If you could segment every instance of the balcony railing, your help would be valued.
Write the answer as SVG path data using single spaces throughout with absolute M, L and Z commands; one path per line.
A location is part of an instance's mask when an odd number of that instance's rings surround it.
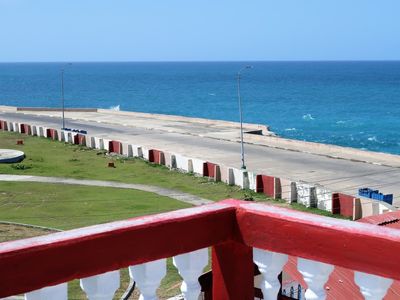
M 111 299 L 119 285 L 119 269 L 129 267 L 130 274 L 142 293 L 141 300 L 156 299 L 155 291 L 166 272 L 165 258 L 173 256 L 173 261 L 183 279 L 181 290 L 186 299 L 198 299 L 200 292 L 198 279 L 208 262 L 208 247 L 212 247 L 212 299 L 254 299 L 254 261 L 262 275 L 261 289 L 264 299 L 276 299 L 280 288 L 278 277 L 290 255 L 298 257 L 298 268 L 308 286 L 305 295 L 306 299 L 326 299 L 324 286 L 335 265 L 355 270 L 355 281 L 365 299 L 383 299 L 393 279 L 400 280 L 400 260 L 391 257 L 400 252 L 400 231 L 366 224 L 329 218 L 261 204 L 231 200 L 226 200 L 218 203 L 187 209 L 115 222 L 0 244 L 0 298 L 25 293 L 27 299 L 67 299 L 67 281 L 81 278 L 81 286 L 90 299 Z

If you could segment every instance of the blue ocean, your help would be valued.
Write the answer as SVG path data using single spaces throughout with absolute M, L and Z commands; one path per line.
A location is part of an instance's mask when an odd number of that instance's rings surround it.
M 0 63 L 0 105 L 61 107 L 61 92 L 60 69 L 65 68 L 65 91 L 66 107 L 83 107 L 118 108 L 122 110 L 146 112 L 238 121 L 239 119 L 236 77 L 238 70 L 250 63 L 254 68 L 244 70 L 241 79 L 241 93 L 243 104 L 244 121 L 269 125 L 274 132 L 281 136 L 289 138 L 333 144 L 377 151 L 400 154 L 400 62 L 210 62 L 184 62 L 144 63 L 74 63 L 67 65 L 60 63 Z

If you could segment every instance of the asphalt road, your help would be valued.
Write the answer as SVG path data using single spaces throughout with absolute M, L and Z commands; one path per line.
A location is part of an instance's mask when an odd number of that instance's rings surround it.
M 359 187 L 367 187 L 379 189 L 384 193 L 394 193 L 394 206 L 400 206 L 400 168 L 395 167 L 383 166 L 348 160 L 331 158 L 319 155 L 273 148 L 261 145 L 245 144 L 246 162 L 248 170 L 294 180 L 320 184 L 334 191 L 343 192 L 356 195 Z M 218 163 L 240 168 L 240 143 L 198 136 L 194 133 L 185 134 L 125 126 L 116 125 L 67 119 L 67 127 L 87 130 L 88 134 L 105 137 L 144 146 L 158 148 L 163 150 L 182 154 Z M 17 113 L 10 113 L 0 112 L 0 118 L 55 128 L 60 128 L 60 119 L 55 117 L 41 116 Z

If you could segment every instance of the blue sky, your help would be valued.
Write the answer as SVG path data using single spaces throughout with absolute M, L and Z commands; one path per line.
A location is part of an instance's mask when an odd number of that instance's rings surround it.
M 161 61 L 268 60 L 400 60 L 400 0 L 189 0 L 4 0 L 0 0 L 0 62 L 25 61 Z

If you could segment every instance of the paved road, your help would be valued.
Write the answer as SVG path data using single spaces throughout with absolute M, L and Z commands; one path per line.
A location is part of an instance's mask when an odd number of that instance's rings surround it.
M 147 185 L 139 184 L 132 184 L 122 183 L 110 181 L 90 180 L 84 179 L 76 179 L 57 177 L 32 176 L 30 175 L 16 175 L 0 174 L 0 181 L 19 182 L 37 182 L 44 183 L 78 185 L 91 186 L 106 187 L 115 188 L 132 189 L 139 190 L 147 192 L 151 192 L 159 195 L 168 197 L 183 202 L 194 205 L 201 205 L 206 204 L 213 203 L 213 201 L 209 200 L 193 195 L 170 189 L 163 188 L 156 186 Z
M 245 144 L 246 164 L 249 170 L 272 175 L 297 181 L 302 180 L 308 182 L 321 184 L 335 191 L 339 191 L 356 195 L 359 187 L 367 187 L 380 189 L 383 193 L 394 193 L 395 206 L 400 206 L 400 168 L 366 163 L 343 159 L 337 159 L 319 155 L 273 148 L 263 145 Z M 234 167 L 240 168 L 240 146 L 237 142 L 205 137 L 195 133 L 169 132 L 164 130 L 143 128 L 131 126 L 124 126 L 105 123 L 67 119 L 68 127 L 86 129 L 89 134 L 106 137 L 148 147 L 158 148 L 163 150 L 187 155 Z M 8 112 L 0 112 L 0 118 L 57 128 L 60 128 L 60 119 L 56 117 L 42 116 Z

